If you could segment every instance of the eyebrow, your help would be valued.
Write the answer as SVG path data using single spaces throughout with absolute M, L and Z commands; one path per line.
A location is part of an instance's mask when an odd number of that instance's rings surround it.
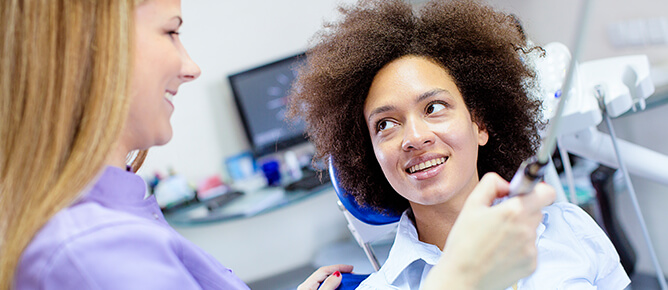
M 444 89 L 437 88 L 430 91 L 426 92 L 422 94 L 416 99 L 415 103 L 419 103 L 438 94 L 444 93 L 450 95 L 450 92 Z
M 446 90 L 437 88 L 423 93 L 416 98 L 415 103 L 419 103 L 434 96 L 438 94 L 444 93 L 450 95 L 450 92 Z M 372 118 L 374 115 L 394 110 L 396 109 L 396 107 L 391 105 L 386 105 L 388 106 L 382 106 L 375 109 L 369 114 L 368 121 L 370 122 Z

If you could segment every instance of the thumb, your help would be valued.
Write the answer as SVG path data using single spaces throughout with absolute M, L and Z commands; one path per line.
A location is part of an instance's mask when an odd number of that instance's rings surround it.
M 470 206 L 491 206 L 495 199 L 505 196 L 509 193 L 509 183 L 496 173 L 486 173 L 467 199 L 466 204 Z

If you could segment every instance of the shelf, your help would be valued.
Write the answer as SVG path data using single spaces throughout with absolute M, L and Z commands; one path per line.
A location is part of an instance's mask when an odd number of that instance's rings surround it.
M 310 190 L 301 190 L 287 191 L 281 187 L 268 187 L 262 188 L 256 191 L 246 193 L 216 208 L 209 209 L 206 202 L 197 203 L 174 211 L 165 213 L 165 218 L 169 223 L 178 225 L 187 226 L 228 221 L 252 217 L 273 211 L 323 193 L 333 191 L 333 187 L 329 181 L 323 184 Z

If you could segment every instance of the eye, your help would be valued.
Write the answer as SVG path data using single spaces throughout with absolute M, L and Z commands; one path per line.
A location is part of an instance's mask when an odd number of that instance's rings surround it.
M 170 30 L 172 31 L 168 31 L 167 34 L 171 37 L 173 38 L 174 37 L 179 35 L 181 33 L 175 30 Z
M 446 105 L 441 103 L 430 103 L 426 108 L 426 110 L 425 110 L 427 114 L 432 114 L 440 111 L 446 108 Z
M 392 128 L 396 126 L 396 123 L 389 120 L 383 119 L 378 122 L 376 126 L 376 131 L 378 132 L 386 130 Z

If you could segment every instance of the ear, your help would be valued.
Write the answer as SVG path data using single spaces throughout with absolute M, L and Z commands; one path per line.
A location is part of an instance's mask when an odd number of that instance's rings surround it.
M 478 144 L 479 146 L 483 146 L 486 145 L 489 139 L 489 135 L 487 130 L 486 130 L 485 126 L 476 122 L 474 122 L 478 131 Z

